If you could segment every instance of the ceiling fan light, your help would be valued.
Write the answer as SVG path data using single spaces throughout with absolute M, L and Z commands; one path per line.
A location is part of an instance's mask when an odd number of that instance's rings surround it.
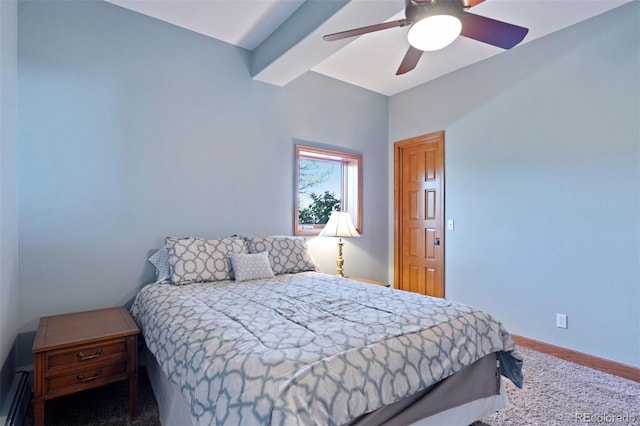
M 441 49 L 453 42 L 457 38 L 461 31 L 462 27 L 461 21 L 456 17 L 451 15 L 433 15 L 422 19 L 414 23 L 410 28 L 407 36 L 410 44 L 417 49 L 424 51 L 433 51 Z

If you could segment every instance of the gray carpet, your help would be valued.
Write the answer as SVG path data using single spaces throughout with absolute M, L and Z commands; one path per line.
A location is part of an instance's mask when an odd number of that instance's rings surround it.
M 550 426 L 581 425 L 640 425 L 640 383 L 605 373 L 524 348 L 519 348 L 524 358 L 524 389 L 517 389 L 510 381 L 504 380 L 512 407 L 500 411 L 482 420 L 493 426 L 517 426 L 540 425 Z
M 640 425 L 640 383 L 607 374 L 527 349 L 521 348 L 524 359 L 524 389 L 518 389 L 505 379 L 511 406 L 474 424 L 474 426 L 525 426 L 606 425 Z M 46 403 L 45 424 L 49 426 L 96 426 L 119 425 L 144 426 L 159 425 L 157 407 L 144 368 L 139 373 L 138 416 L 134 419 L 129 418 L 128 387 L 126 381 L 51 400 Z M 24 425 L 33 426 L 32 406 Z
M 137 403 L 137 417 L 131 419 L 130 414 L 128 387 L 128 382 L 124 381 L 53 399 L 45 402 L 45 426 L 109 426 L 113 425 L 128 426 L 155 426 L 160 425 L 157 405 L 145 369 L 140 367 L 139 373 Z M 33 426 L 34 422 L 32 405 L 31 403 L 23 426 Z

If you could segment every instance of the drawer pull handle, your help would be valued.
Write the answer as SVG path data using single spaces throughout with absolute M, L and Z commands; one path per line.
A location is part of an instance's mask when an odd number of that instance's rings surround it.
M 99 347 L 94 355 L 86 356 L 84 355 L 82 351 L 77 354 L 77 355 L 80 360 L 80 361 L 84 361 L 92 359 L 99 357 L 102 351 L 102 349 L 103 348 Z
M 95 375 L 90 377 L 85 378 L 82 374 L 78 374 L 77 377 L 78 381 L 81 382 L 89 382 L 94 380 L 98 378 L 98 376 L 102 373 L 102 369 L 98 369 L 97 371 L 96 369 Z

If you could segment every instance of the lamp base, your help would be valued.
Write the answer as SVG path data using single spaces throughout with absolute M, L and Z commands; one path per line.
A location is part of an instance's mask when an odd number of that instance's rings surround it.
M 338 257 L 336 263 L 337 267 L 336 268 L 336 276 L 340 277 L 344 277 L 343 270 L 344 261 L 342 256 L 342 252 L 343 244 L 342 239 L 340 238 L 338 243 Z

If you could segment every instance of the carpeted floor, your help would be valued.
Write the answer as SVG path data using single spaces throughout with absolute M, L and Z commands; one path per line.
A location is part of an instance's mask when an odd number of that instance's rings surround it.
M 518 389 L 508 381 L 504 379 L 512 406 L 473 424 L 475 426 L 522 426 L 611 425 L 640 425 L 640 383 L 607 374 L 537 352 L 521 348 L 524 359 L 524 374 L 525 380 L 523 389 Z M 132 420 L 129 415 L 128 387 L 126 381 L 51 400 L 46 403 L 45 424 L 49 426 L 96 426 L 119 425 L 143 426 L 159 425 L 157 406 L 145 370 L 141 369 L 139 376 L 138 407 L 138 416 Z M 24 426 L 33 426 L 33 410 L 31 406 Z
M 528 349 L 520 348 L 524 361 L 524 389 L 517 389 L 509 380 L 504 380 L 512 407 L 500 411 L 484 419 L 484 422 L 493 426 L 521 426 L 538 425 L 551 426 L 582 425 L 640 425 L 640 383 L 608 374 Z
M 128 381 L 116 383 L 50 400 L 45 403 L 45 426 L 155 426 L 160 425 L 157 405 L 145 369 L 140 367 L 139 373 L 137 403 L 137 417 L 131 419 L 130 414 L 128 387 Z M 32 405 L 31 403 L 23 426 L 33 426 L 34 422 Z

